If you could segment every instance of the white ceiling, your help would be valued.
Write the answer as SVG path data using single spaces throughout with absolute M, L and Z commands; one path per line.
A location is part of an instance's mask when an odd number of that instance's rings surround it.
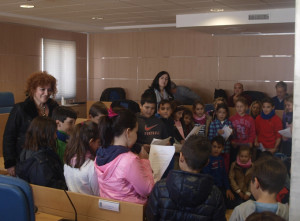
M 17 23 L 80 32 L 101 32 L 106 31 L 107 27 L 116 27 L 127 26 L 126 31 L 131 30 L 138 30 L 134 28 L 148 25 L 152 29 L 156 29 L 160 26 L 165 26 L 175 28 L 176 18 L 177 14 L 209 13 L 211 8 L 222 8 L 227 12 L 235 11 L 254 10 L 268 9 L 291 8 L 295 8 L 295 0 L 31 0 L 27 1 L 13 0 L 0 0 L 0 21 Z M 201 31 L 218 34 L 228 34 L 244 32 L 294 32 L 294 23 L 286 24 L 253 25 L 225 27 L 212 27 L 196 28 Z M 32 4 L 36 7 L 32 9 L 23 9 L 18 6 L 23 3 Z M 92 17 L 100 17 L 104 19 L 92 19 Z

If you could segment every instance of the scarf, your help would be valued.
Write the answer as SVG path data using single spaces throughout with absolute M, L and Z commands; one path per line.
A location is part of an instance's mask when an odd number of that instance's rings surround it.
M 272 118 L 275 114 L 275 110 L 273 109 L 268 115 L 264 114 L 263 110 L 261 113 L 261 117 L 266 120 L 268 120 Z
M 206 116 L 204 113 L 202 117 L 199 117 L 195 114 L 193 114 L 194 122 L 201 125 L 205 125 L 206 123 Z
M 238 156 L 237 155 L 236 163 L 237 161 L 237 165 L 241 166 L 240 167 L 248 169 L 249 168 L 253 165 L 252 164 L 251 157 L 248 162 L 244 164 L 244 163 L 241 162 Z

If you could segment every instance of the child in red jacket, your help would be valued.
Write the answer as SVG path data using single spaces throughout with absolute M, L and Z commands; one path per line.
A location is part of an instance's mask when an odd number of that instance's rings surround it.
M 262 151 L 270 151 L 271 153 L 275 153 L 278 149 L 279 143 L 280 145 L 281 135 L 277 132 L 282 129 L 282 123 L 279 117 L 275 114 L 274 105 L 273 101 L 269 98 L 265 98 L 262 102 L 262 110 L 261 115 L 257 116 L 256 121 L 255 119 L 256 132 L 257 136 L 255 140 L 255 146 L 260 147 L 258 148 Z

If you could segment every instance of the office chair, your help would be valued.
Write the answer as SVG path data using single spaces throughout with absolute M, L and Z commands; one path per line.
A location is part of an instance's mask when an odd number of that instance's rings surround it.
M 3 113 L 10 113 L 11 109 L 12 109 L 14 104 L 15 104 L 14 97 L 13 93 L 9 92 L 0 92 L 0 114 Z
M 29 184 L 21 179 L 4 175 L 0 175 L 0 214 L 1 220 L 10 221 L 16 221 L 14 220 L 23 221 L 34 221 L 35 219 L 34 205 L 33 201 L 32 190 Z

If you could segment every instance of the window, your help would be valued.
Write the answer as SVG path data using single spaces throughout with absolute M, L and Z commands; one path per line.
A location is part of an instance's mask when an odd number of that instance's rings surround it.
M 73 41 L 66 41 L 47 39 L 42 39 L 42 70 L 47 72 L 52 75 L 57 79 L 57 88 L 58 92 L 55 99 L 59 99 L 62 97 L 68 99 L 76 97 L 76 43 Z

